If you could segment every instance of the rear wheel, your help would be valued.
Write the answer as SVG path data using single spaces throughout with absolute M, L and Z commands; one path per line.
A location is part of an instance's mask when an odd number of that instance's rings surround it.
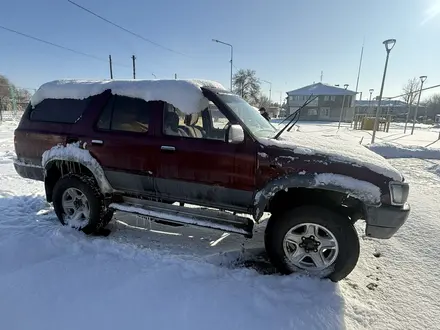
M 53 203 L 55 212 L 61 223 L 83 231 L 88 234 L 97 232 L 108 224 L 112 218 L 113 212 L 105 209 L 103 197 L 93 178 L 84 175 L 68 174 L 57 181 L 54 187 L 53 194 Z
M 327 209 L 314 206 L 303 206 L 272 215 L 266 228 L 265 237 L 266 250 L 271 261 L 281 273 L 288 274 L 295 272 L 307 274 L 322 278 L 328 278 L 336 282 L 346 277 L 356 266 L 360 251 L 358 235 L 353 225 L 345 218 Z

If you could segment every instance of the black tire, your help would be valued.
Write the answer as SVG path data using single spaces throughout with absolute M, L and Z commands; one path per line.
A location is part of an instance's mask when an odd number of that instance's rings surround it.
M 278 271 L 284 274 L 290 274 L 295 272 L 302 273 L 323 278 L 328 278 L 335 282 L 337 282 L 348 276 L 355 267 L 359 258 L 360 250 L 359 239 L 356 230 L 353 225 L 348 219 L 330 210 L 317 206 L 303 206 L 292 209 L 272 215 L 268 222 L 265 233 L 265 245 L 268 256 L 272 264 L 276 267 Z M 290 262 L 284 251 L 283 245 L 284 237 L 289 230 L 302 223 L 313 223 L 324 227 L 334 235 L 339 247 L 339 251 L 336 259 L 329 268 L 324 271 L 311 272 L 297 267 Z
M 93 177 L 85 175 L 71 174 L 67 174 L 58 180 L 55 185 L 53 191 L 53 204 L 55 212 L 60 222 L 64 225 L 66 225 L 64 219 L 65 213 L 62 204 L 62 197 L 65 191 L 70 188 L 75 188 L 81 191 L 86 197 L 88 201 L 90 210 L 89 222 L 84 226 L 78 227 L 74 227 L 88 234 L 97 233 L 101 229 L 105 227 L 111 220 L 113 216 L 113 210 L 106 210 L 104 203 L 104 199 Z

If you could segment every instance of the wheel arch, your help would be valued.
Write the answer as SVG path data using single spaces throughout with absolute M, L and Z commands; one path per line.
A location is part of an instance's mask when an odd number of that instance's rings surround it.
M 335 211 L 342 212 L 351 218 L 356 218 L 355 221 L 363 217 L 367 205 L 380 205 L 380 200 L 367 194 L 354 189 L 348 185 L 332 183 L 323 183 L 317 182 L 315 175 L 298 175 L 296 174 L 283 177 L 273 180 L 255 194 L 253 214 L 254 218 L 257 222 L 261 219 L 263 212 L 267 211 L 273 213 L 279 208 L 293 207 L 304 205 L 319 205 L 324 206 Z M 354 179 L 340 175 L 339 177 L 346 179 Z M 341 205 L 344 203 L 348 205 Z
M 88 150 L 82 149 L 76 144 L 63 146 L 57 146 L 47 151 L 43 155 L 43 159 L 42 163 L 44 170 L 44 179 L 47 199 L 50 203 L 52 200 L 52 194 L 54 185 L 59 178 L 69 173 L 86 174 L 94 178 L 102 194 L 108 194 L 114 191 L 106 177 L 103 169 L 94 157 L 90 154 Z

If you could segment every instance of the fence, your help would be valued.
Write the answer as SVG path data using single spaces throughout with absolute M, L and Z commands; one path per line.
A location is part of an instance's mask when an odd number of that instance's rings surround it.
M 353 129 L 358 130 L 373 130 L 375 119 L 375 117 L 368 116 L 367 114 L 358 114 L 354 116 Z M 387 132 L 389 131 L 390 123 L 392 120 L 392 116 L 390 115 L 386 115 L 388 116 L 381 117 L 379 118 L 378 123 L 378 131 L 382 131 Z

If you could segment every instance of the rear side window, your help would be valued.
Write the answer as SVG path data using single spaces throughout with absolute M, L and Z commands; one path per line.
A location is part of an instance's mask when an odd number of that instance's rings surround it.
M 117 95 L 113 95 L 109 100 L 104 108 L 98 121 L 97 126 L 100 129 L 106 130 L 121 131 L 144 133 L 148 132 L 149 125 L 153 102 L 146 102 L 145 100 L 123 96 Z
M 72 99 L 46 99 L 41 102 L 31 109 L 30 116 L 30 121 L 38 121 L 60 123 L 72 124 L 78 121 L 88 106 L 91 98 L 90 97 L 82 100 Z

